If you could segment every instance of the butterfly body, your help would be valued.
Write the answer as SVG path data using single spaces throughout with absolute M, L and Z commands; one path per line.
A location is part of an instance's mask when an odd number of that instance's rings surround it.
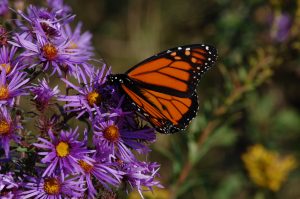
M 195 90 L 203 73 L 207 71 L 217 59 L 217 51 L 211 46 L 200 44 L 193 44 L 195 45 L 184 46 L 170 49 L 162 52 L 147 59 L 128 70 L 125 74 L 108 75 L 108 81 L 113 84 L 118 85 L 132 103 L 136 111 L 144 115 L 153 126 L 161 133 L 173 133 L 184 129 L 196 115 L 198 108 L 198 98 Z

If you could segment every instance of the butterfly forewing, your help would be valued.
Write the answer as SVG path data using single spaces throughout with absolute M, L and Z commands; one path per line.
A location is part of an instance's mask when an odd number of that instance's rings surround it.
M 136 65 L 127 72 L 128 77 L 143 87 L 160 92 L 180 97 L 187 97 L 192 95 L 203 73 L 210 68 L 215 61 L 216 61 L 217 55 L 216 49 L 211 46 L 201 44 L 199 45 L 193 45 L 174 48 L 160 53 Z

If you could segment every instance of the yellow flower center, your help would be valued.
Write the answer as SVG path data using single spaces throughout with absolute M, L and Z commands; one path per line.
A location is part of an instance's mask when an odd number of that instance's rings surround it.
M 86 162 L 82 160 L 79 160 L 78 162 L 81 167 L 84 171 L 88 173 L 92 170 L 94 166 L 89 164 Z
M 45 192 L 50 195 L 56 195 L 60 193 L 60 189 L 61 187 L 60 183 L 58 179 L 51 177 L 53 178 L 46 178 L 44 181 L 44 187 L 43 187 Z
M 61 141 L 56 147 L 56 151 L 58 156 L 61 157 L 65 157 L 69 155 L 69 144 L 65 142 Z
M 6 74 L 9 74 L 11 70 L 11 66 L 8 62 L 7 64 L 5 63 L 1 64 L 0 65 L 4 70 L 5 68 Z
M 1 120 L 0 123 L 0 135 L 8 134 L 10 129 L 10 126 L 8 122 L 4 120 Z
M 49 44 L 45 44 L 42 48 L 42 52 L 43 51 L 45 57 L 49 60 L 54 60 L 56 57 L 58 53 L 58 51 L 54 45 L 50 43 L 47 43 Z
M 104 138 L 105 138 L 110 141 L 112 142 L 117 141 L 120 136 L 119 132 L 118 127 L 114 126 L 116 125 L 112 125 L 108 127 L 103 131 L 103 134 Z
M 91 106 L 95 104 L 98 105 L 100 104 L 101 100 L 101 96 L 98 92 L 94 91 L 93 91 L 87 94 L 87 100 L 89 104 L 90 106 L 91 104 Z
M 9 96 L 9 92 L 7 87 L 6 86 L 2 86 L 1 88 L 0 86 L 0 100 L 4 100 L 8 98 Z

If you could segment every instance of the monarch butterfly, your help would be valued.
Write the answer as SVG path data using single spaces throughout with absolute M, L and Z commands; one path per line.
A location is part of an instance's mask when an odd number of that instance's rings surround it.
M 196 115 L 198 108 L 198 99 L 196 91 L 196 87 L 201 77 L 215 62 L 217 58 L 217 50 L 212 46 L 201 44 L 193 44 L 174 48 L 164 51 L 145 60 L 131 68 L 124 74 L 108 75 L 108 81 L 113 84 L 117 84 L 128 97 L 137 111 L 145 116 L 151 124 L 155 127 L 158 132 L 167 134 L 176 132 L 180 130 L 184 130 L 190 122 Z

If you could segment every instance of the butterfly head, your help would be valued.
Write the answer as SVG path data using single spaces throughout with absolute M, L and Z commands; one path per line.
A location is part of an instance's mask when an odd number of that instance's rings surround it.
M 108 75 L 107 78 L 107 82 L 112 84 L 115 83 L 124 83 L 122 82 L 126 79 L 126 75 L 122 74 L 114 74 L 112 75 Z
M 110 83 L 116 82 L 115 81 L 115 75 L 109 75 L 105 78 L 107 78 L 107 82 Z

